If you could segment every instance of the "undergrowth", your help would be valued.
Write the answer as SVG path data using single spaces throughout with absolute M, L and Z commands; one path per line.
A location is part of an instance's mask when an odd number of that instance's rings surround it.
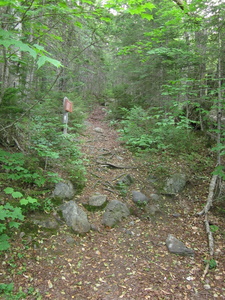
M 85 169 L 81 151 L 80 152 L 78 137 L 85 117 L 82 100 L 76 97 L 76 106 L 74 102 L 74 114 L 70 116 L 73 123 L 69 122 L 68 134 L 63 134 L 62 115 L 62 104 L 56 99 L 46 99 L 44 104 L 40 103 L 35 106 L 32 112 L 29 116 L 24 116 L 8 133 L 15 138 L 10 139 L 10 145 L 6 148 L 0 148 L 0 185 L 2 192 L 0 196 L 0 252 L 10 248 L 9 241 L 14 228 L 18 228 L 23 221 L 25 216 L 35 211 L 50 212 L 56 204 L 48 195 L 53 190 L 56 183 L 64 179 L 70 180 L 74 185 L 77 192 L 81 191 L 85 184 Z M 0 141 L 2 141 L 2 145 L 7 143 L 7 131 L 5 136 L 0 136 Z M 16 140 L 16 145 L 11 143 Z
M 172 153 L 190 153 L 198 150 L 198 145 L 195 141 L 196 137 L 189 124 L 189 120 L 182 115 L 177 122 L 171 113 L 167 113 L 157 108 L 153 108 L 146 110 L 141 107 L 134 107 L 130 109 L 123 108 L 125 118 L 120 122 L 121 128 L 119 131 L 121 135 L 121 139 L 129 148 L 135 152 L 145 150 L 151 152 L 165 151 L 166 150 Z

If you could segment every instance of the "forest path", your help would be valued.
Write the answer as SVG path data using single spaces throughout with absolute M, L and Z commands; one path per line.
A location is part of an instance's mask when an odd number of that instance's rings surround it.
M 76 235 L 65 226 L 61 226 L 58 232 L 54 235 L 46 233 L 40 229 L 39 234 L 35 241 L 35 247 L 27 245 L 22 257 L 17 262 L 17 269 L 12 276 L 17 290 L 21 287 L 27 290 L 27 299 L 48 299 L 105 300 L 180 299 L 225 299 L 223 294 L 225 290 L 224 275 L 223 240 L 217 239 L 218 258 L 219 262 L 217 269 L 211 271 L 203 282 L 202 278 L 205 266 L 203 260 L 208 256 L 208 248 L 203 219 L 195 216 L 191 208 L 187 213 L 186 206 L 181 206 L 182 198 L 169 200 L 171 212 L 153 220 L 148 220 L 135 213 L 122 221 L 115 228 L 105 228 L 101 223 L 103 212 L 87 212 L 89 221 L 97 228 L 83 236 Z M 146 161 L 133 156 L 118 140 L 118 133 L 105 122 L 105 111 L 103 107 L 97 106 L 90 115 L 87 121 L 87 128 L 81 142 L 81 147 L 87 161 L 87 184 L 82 193 L 76 199 L 83 209 L 82 203 L 86 203 L 91 195 L 97 192 L 107 195 L 109 201 L 115 199 L 125 202 L 128 206 L 132 206 L 131 195 L 131 190 L 139 189 L 147 195 L 155 191 L 147 179 L 149 167 Z M 195 257 L 185 257 L 174 255 L 168 252 L 165 242 L 168 234 L 173 234 L 187 245 L 195 250 Z M 131 187 L 122 193 L 114 188 L 114 184 L 117 178 L 128 172 L 135 180 Z M 179 209 L 180 217 L 171 217 L 175 209 Z M 113 168 L 112 165 L 120 166 L 125 168 Z
M 86 127 L 85 136 L 81 138 L 81 150 L 87 160 L 86 168 L 87 170 L 87 182 L 81 196 L 77 196 L 84 204 L 93 193 L 100 193 L 106 195 L 110 200 L 117 199 L 129 201 L 131 198 L 131 190 L 141 190 L 149 194 L 154 192 L 154 190 L 147 180 L 148 176 L 148 165 L 143 161 L 137 158 L 127 149 L 120 143 L 118 134 L 115 129 L 109 126 L 109 122 L 106 121 L 106 111 L 104 107 L 97 105 L 90 115 L 86 122 Z M 126 191 L 120 191 L 115 188 L 116 183 L 122 176 L 129 174 L 134 179 L 134 183 L 130 189 L 126 186 Z

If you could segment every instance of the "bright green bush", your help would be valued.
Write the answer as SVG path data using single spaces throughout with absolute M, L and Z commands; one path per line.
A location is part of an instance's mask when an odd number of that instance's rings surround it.
M 36 159 L 32 159 L 31 157 L 26 155 L 22 153 L 13 153 L 7 152 L 1 149 L 0 150 L 0 163 L 2 171 L 0 171 L 0 177 L 3 181 L 8 182 L 15 182 L 23 184 L 28 185 L 34 184 L 38 186 L 42 186 L 47 180 L 43 171 L 39 168 L 37 168 Z M 35 163 L 34 167 L 33 163 Z
M 84 185 L 85 177 L 84 179 L 85 171 L 81 153 L 78 146 L 77 137 L 75 134 L 69 134 L 65 135 L 61 132 L 54 131 L 51 125 L 42 126 L 37 122 L 31 135 L 30 140 L 29 155 L 21 153 L 10 153 L 1 149 L 0 150 L 0 166 L 1 164 L 0 176 L 1 180 L 8 183 L 13 182 L 24 187 L 34 185 L 38 187 L 44 186 L 47 184 L 55 183 L 60 180 L 59 176 L 53 171 L 59 168 L 69 175 L 67 176 L 80 187 Z
M 82 189 L 85 183 L 85 172 L 84 163 L 82 159 L 82 155 L 79 149 L 78 132 L 81 128 L 85 114 L 82 109 L 84 104 L 79 97 L 73 101 L 72 94 L 67 96 L 74 102 L 73 106 L 74 112 L 69 115 L 69 124 L 73 125 L 68 129 L 68 135 L 63 134 L 62 114 L 63 110 L 63 99 L 62 95 L 54 95 L 55 99 L 45 99 L 45 102 L 39 103 L 35 106 L 29 116 L 27 114 L 20 122 L 16 124 L 20 136 L 16 136 L 18 139 L 18 143 L 24 151 L 20 153 L 8 152 L 0 148 L 0 178 L 4 186 L 9 185 L 16 185 L 23 189 L 32 188 L 36 189 L 42 187 L 47 188 L 52 187 L 52 184 L 61 180 L 57 172 L 63 173 L 63 176 L 71 180 L 78 189 Z M 34 210 L 37 204 L 33 202 Z

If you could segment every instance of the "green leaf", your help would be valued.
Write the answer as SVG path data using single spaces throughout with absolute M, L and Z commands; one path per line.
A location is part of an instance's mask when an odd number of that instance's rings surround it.
M 12 221 L 10 222 L 9 223 L 9 227 L 12 228 L 18 228 L 20 225 L 20 223 Z
M 13 192 L 12 195 L 13 198 L 15 199 L 16 198 L 20 198 L 24 196 L 19 192 Z
M 144 3 L 144 7 L 150 10 L 154 9 L 155 7 L 155 5 L 149 2 L 145 4 Z
M 35 49 L 41 51 L 39 52 L 44 52 L 48 53 L 44 48 L 43 46 L 36 44 L 34 44 Z
M 15 208 L 8 202 L 3 206 L 3 209 L 12 210 Z
M 5 6 L 11 3 L 9 2 L 11 1 L 0 1 L 0 6 Z
M 145 13 L 143 13 L 142 12 L 141 17 L 148 20 L 152 20 L 153 18 L 153 16 L 149 14 Z
M 0 45 L 2 45 L 6 48 L 10 48 L 8 47 L 13 46 L 19 49 L 19 51 L 28 52 L 29 52 L 30 55 L 34 58 L 36 58 L 37 54 L 36 51 L 32 49 L 29 45 L 15 39 L 9 38 L 11 39 L 2 40 L 4 39 L 0 40 Z
M 5 225 L 1 224 L 0 225 L 0 232 L 1 234 L 4 230 L 5 232 L 6 226 Z M 0 218 L 0 220 L 1 220 L 1 219 Z
M 38 59 L 37 64 L 39 69 L 41 67 L 47 62 L 48 62 L 52 64 L 57 67 L 57 68 L 62 66 L 62 65 L 59 61 L 46 56 L 42 56 Z
M 0 235 L 0 251 L 6 250 L 10 248 L 10 244 L 8 243 L 9 237 L 9 236 L 5 234 L 1 234 L 3 235 Z
M 0 220 L 4 221 L 7 217 L 7 215 L 5 211 L 3 206 L 0 206 Z
M 100 19 L 106 22 L 111 22 L 111 18 L 107 17 L 101 17 Z
M 14 191 L 14 189 L 10 187 L 8 187 L 4 189 L 4 192 L 7 194 L 12 194 Z
M 28 203 L 37 203 L 38 202 L 37 199 L 33 198 L 29 196 L 27 197 Z
M 24 220 L 24 216 L 23 215 L 20 207 L 15 207 L 13 212 L 11 216 L 13 220 L 14 219 Z
M 5 39 L 5 38 L 9 38 L 13 36 L 13 33 L 12 32 L 7 30 L 7 31 L 0 28 L 0 36 Z
M 29 196 L 25 199 L 26 198 L 24 198 L 20 200 L 20 204 L 23 205 L 28 205 L 26 204 L 31 203 L 32 204 L 33 203 L 37 203 L 38 202 L 37 199 L 33 198 Z
M 155 5 L 151 3 L 142 4 L 134 3 L 136 4 L 132 5 L 131 6 L 128 10 L 129 13 L 133 15 L 133 14 L 137 14 L 143 16 L 141 15 L 145 13 L 147 16 L 147 10 L 151 10 L 156 7 L 155 6 Z
M 20 200 L 20 204 L 23 205 L 27 205 L 28 204 L 28 200 L 24 198 Z
M 82 24 L 79 22 L 77 21 L 73 24 L 76 26 L 82 28 Z

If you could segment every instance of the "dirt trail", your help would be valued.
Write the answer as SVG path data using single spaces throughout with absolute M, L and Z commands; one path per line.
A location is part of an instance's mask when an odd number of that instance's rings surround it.
M 106 116 L 105 109 L 98 105 L 87 120 L 87 128 L 85 137 L 82 137 L 82 151 L 88 161 L 87 166 L 87 184 L 80 197 L 83 202 L 95 192 L 103 193 L 107 195 L 111 198 L 120 198 L 119 192 L 114 189 L 114 185 L 119 178 L 125 174 L 130 174 L 134 179 L 135 184 L 132 187 L 132 189 L 139 189 L 145 186 L 149 186 L 148 192 L 155 192 L 149 184 L 145 184 L 147 180 L 147 169 L 144 162 L 134 158 L 134 156 L 126 148 L 122 146 L 118 139 L 118 134 L 113 128 L 109 126 L 108 122 L 104 121 Z
M 204 226 L 201 218 L 196 218 L 192 212 L 187 213 L 180 208 L 180 218 L 172 218 L 170 214 L 167 219 L 162 217 L 153 222 L 133 215 L 114 228 L 104 228 L 101 224 L 102 212 L 88 212 L 89 221 L 98 229 L 82 237 L 75 235 L 64 225 L 56 235 L 45 236 L 43 232 L 36 241 L 38 245 L 24 250 L 24 257 L 17 263 L 22 273 L 15 272 L 12 279 L 18 289 L 20 285 L 24 288 L 34 287 L 34 291 L 27 299 L 63 299 L 90 300 L 150 299 L 225 299 L 223 295 L 225 291 L 224 275 L 223 240 L 218 237 L 216 247 L 220 250 L 217 254 L 219 264 L 217 269 L 212 271 L 206 276 L 205 281 L 201 280 L 204 270 L 203 259 L 207 257 L 208 249 Z M 130 188 L 123 195 L 113 187 L 117 178 L 124 174 L 131 174 L 135 181 L 131 189 L 139 189 L 145 193 L 151 193 L 155 191 L 147 180 L 148 169 L 144 161 L 133 157 L 117 140 L 118 134 L 103 120 L 105 115 L 104 108 L 97 107 L 87 121 L 87 129 L 81 145 L 87 159 L 87 184 L 82 194 L 77 197 L 77 203 L 85 203 L 93 193 L 98 192 L 107 195 L 109 200 L 118 199 L 131 205 L 131 200 Z M 174 234 L 188 246 L 194 249 L 196 254 L 194 258 L 177 256 L 168 253 L 165 243 L 168 233 Z M 26 270 L 22 270 L 23 263 L 26 263 Z M 112 165 L 120 166 L 125 168 L 114 168 Z M 38 292 L 43 297 L 38 298 Z M 111 167 L 107 163 L 112 163 Z

